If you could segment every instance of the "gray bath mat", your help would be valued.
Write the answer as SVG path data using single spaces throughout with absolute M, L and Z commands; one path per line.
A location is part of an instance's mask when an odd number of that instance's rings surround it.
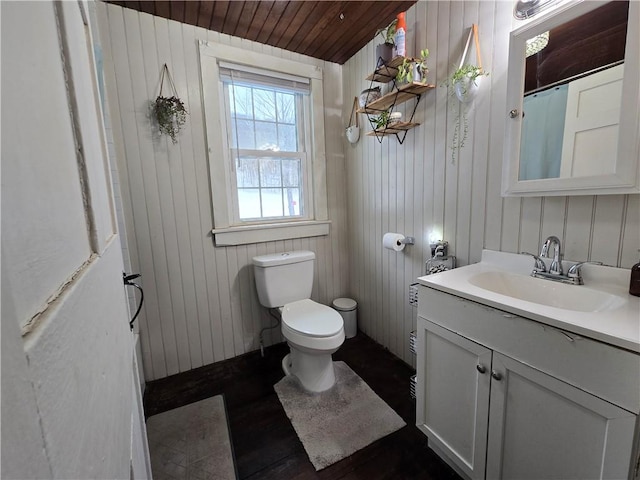
M 286 376 L 276 384 L 274 388 L 284 409 L 316 470 L 320 470 L 348 456 L 379 439 L 403 427 L 407 424 L 356 374 L 343 362 L 334 362 L 336 384 L 329 390 L 319 393 L 306 393 L 294 376 Z
M 207 399 L 152 416 L 146 422 L 151 460 L 152 471 L 154 480 L 170 479 L 209 480 L 236 480 L 236 474 L 223 396 L 219 395 Z

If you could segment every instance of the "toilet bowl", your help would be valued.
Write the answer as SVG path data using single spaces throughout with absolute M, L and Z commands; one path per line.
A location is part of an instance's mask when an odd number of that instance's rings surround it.
M 331 308 L 308 299 L 303 299 L 286 304 L 281 310 L 282 325 L 281 330 L 290 348 L 290 352 L 282 361 L 283 372 L 287 375 L 293 375 L 299 380 L 304 389 L 311 392 L 321 392 L 327 390 L 335 384 L 335 377 L 332 359 L 331 355 L 341 346 L 345 339 L 343 318 L 338 312 Z

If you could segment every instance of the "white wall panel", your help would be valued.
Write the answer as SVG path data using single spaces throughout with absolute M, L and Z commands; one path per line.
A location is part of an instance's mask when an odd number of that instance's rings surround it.
M 342 144 L 342 70 L 340 66 L 255 43 L 108 4 L 98 3 L 98 9 L 105 56 L 105 77 L 112 120 L 127 228 L 127 238 L 133 269 L 142 273 L 145 301 L 140 323 L 145 376 L 152 380 L 259 349 L 258 336 L 261 329 L 274 321 L 257 301 L 251 265 L 252 256 L 291 249 L 311 249 L 318 255 L 313 298 L 326 304 L 348 292 L 346 181 L 345 159 Z M 325 96 L 325 118 L 328 198 L 331 226 L 329 236 L 228 247 L 214 247 L 210 233 L 213 223 L 204 131 L 197 40 L 220 43 L 319 66 L 324 70 L 324 89 L 333 93 Z M 156 134 L 149 116 L 149 104 L 158 94 L 161 69 L 166 62 L 179 94 L 190 114 L 176 146 Z M 265 332 L 265 345 L 282 341 L 279 330 Z
M 415 313 L 407 304 L 408 287 L 422 271 L 429 253 L 428 242 L 431 230 L 442 232 L 461 265 L 479 261 L 482 247 L 510 252 L 539 251 L 541 241 L 551 234 L 560 237 L 569 260 L 600 260 L 607 264 L 628 268 L 635 262 L 640 244 L 640 196 L 598 196 L 531 198 L 502 198 L 500 192 L 506 100 L 505 96 L 509 33 L 512 25 L 512 4 L 500 1 L 419 1 L 407 14 L 409 55 L 427 47 L 430 51 L 428 81 L 438 86 L 420 99 L 415 118 L 422 125 L 409 132 L 402 146 L 393 137 L 387 137 L 380 145 L 375 138 L 363 136 L 371 128 L 363 115 L 360 120 L 364 126 L 360 141 L 354 146 L 344 142 L 347 164 L 350 261 L 350 293 L 359 303 L 360 327 L 369 335 L 410 364 L 414 361 L 407 348 L 408 332 L 415 327 Z M 469 110 L 469 134 L 465 146 L 452 162 L 450 146 L 458 100 L 450 99 L 443 83 L 459 62 L 471 23 L 479 24 L 483 65 L 491 73 L 483 82 L 480 93 Z M 369 86 L 365 78 L 375 66 L 374 51 L 376 41 L 372 41 L 343 66 L 344 91 L 343 124 L 347 123 L 351 108 L 350 99 Z M 382 249 L 382 236 L 388 230 L 416 236 L 416 245 L 407 247 L 401 254 Z

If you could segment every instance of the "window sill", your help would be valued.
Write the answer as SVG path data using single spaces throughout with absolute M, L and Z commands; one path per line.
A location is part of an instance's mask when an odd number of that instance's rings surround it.
M 302 222 L 274 224 L 267 224 L 232 227 L 211 230 L 214 240 L 215 246 L 231 246 L 300 238 L 328 235 L 331 221 L 302 221 Z

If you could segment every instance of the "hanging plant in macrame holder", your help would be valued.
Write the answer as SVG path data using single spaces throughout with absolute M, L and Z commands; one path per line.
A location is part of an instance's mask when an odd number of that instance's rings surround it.
M 165 62 L 163 67 L 160 88 L 160 93 L 152 105 L 153 112 L 157 122 L 160 133 L 165 134 L 170 136 L 173 144 L 177 144 L 177 136 L 186 122 L 187 112 L 183 103 L 178 96 L 167 66 Z M 166 76 L 171 89 L 172 96 L 163 96 L 163 88 L 165 77 Z

